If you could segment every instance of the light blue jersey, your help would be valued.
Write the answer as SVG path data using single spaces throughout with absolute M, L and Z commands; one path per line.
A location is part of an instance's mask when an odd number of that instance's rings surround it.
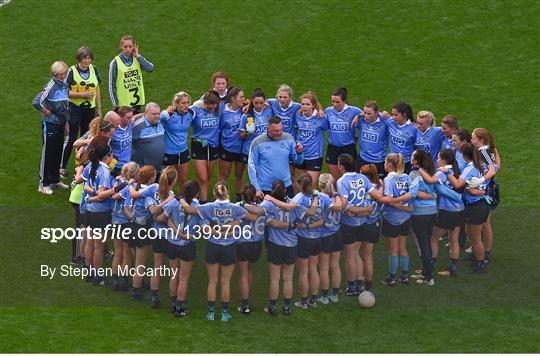
M 266 215 L 264 214 L 257 217 L 255 221 L 244 220 L 241 225 L 244 233 L 243 233 L 241 238 L 238 240 L 240 243 L 249 242 L 258 242 L 263 240 L 265 231 L 266 223 Z M 235 204 L 241 206 L 242 201 Z M 246 232 L 249 231 L 249 233 Z
M 320 193 L 319 200 L 319 205 L 323 211 L 324 221 L 324 225 L 320 229 L 322 238 L 330 236 L 334 234 L 339 230 L 341 226 L 340 222 L 341 216 L 341 212 L 335 211 L 331 209 L 334 204 L 333 200 L 329 196 L 324 193 Z
M 313 200 L 313 195 L 306 195 L 300 192 L 292 199 L 297 205 L 301 206 L 307 210 L 310 208 Z M 305 224 L 311 224 L 324 218 L 323 213 L 323 209 L 319 200 L 318 206 L 314 215 L 310 216 L 304 215 L 300 221 Z M 322 237 L 321 233 L 320 228 L 312 228 L 310 229 L 298 229 L 297 234 L 300 237 L 312 239 L 320 238 Z
M 422 150 L 430 154 L 433 160 L 435 167 L 437 167 L 437 158 L 442 144 L 445 139 L 445 137 L 440 127 L 430 127 L 423 133 L 419 130 L 417 130 L 415 145 L 418 149 Z
M 247 156 L 249 152 L 251 144 L 255 138 L 262 134 L 266 134 L 268 126 L 268 121 L 269 117 L 273 116 L 273 112 L 271 108 L 264 108 L 262 112 L 253 111 L 253 122 L 255 126 L 255 132 L 249 135 L 249 137 L 245 140 L 243 144 L 242 153 Z M 249 114 L 243 114 L 241 119 L 240 130 L 247 132 L 248 117 L 252 116 Z
M 121 169 L 125 163 L 129 162 L 131 158 L 132 136 L 133 127 L 133 123 L 130 123 L 126 128 L 118 127 L 117 126 L 110 141 L 110 144 L 113 151 L 113 155 L 117 160 L 116 168 Z
M 456 149 L 455 155 L 455 159 L 458 165 L 460 172 L 464 172 L 463 171 L 467 166 L 468 163 L 465 160 L 461 151 L 457 150 Z
M 299 206 L 290 212 L 285 211 L 280 209 L 271 202 L 266 200 L 261 203 L 261 206 L 265 209 L 267 221 L 268 222 L 273 219 L 287 223 L 298 221 L 303 218 L 306 208 Z M 297 233 L 298 229 L 282 229 L 268 226 L 268 237 L 269 241 L 280 246 L 291 247 L 297 246 Z
M 417 170 L 412 170 L 409 175 L 411 182 L 409 189 L 409 191 L 413 197 L 413 203 L 414 209 L 411 215 L 429 215 L 437 213 L 437 204 L 435 188 L 435 184 L 426 183 L 420 174 Z M 418 198 L 418 192 L 422 192 L 433 195 L 433 199 L 422 199 Z
M 442 142 L 441 149 L 450 149 L 455 152 L 456 150 L 455 145 L 454 147 L 454 142 L 452 138 L 444 137 L 444 138 Z
M 371 225 L 376 223 L 380 221 L 384 204 L 379 203 L 379 202 L 374 199 L 369 195 L 367 195 L 366 198 L 366 206 L 369 205 L 373 206 L 373 209 L 371 213 L 366 218 L 366 223 Z M 379 185 L 375 184 L 374 183 L 375 190 L 379 189 Z
M 411 182 L 409 176 L 405 174 L 398 175 L 396 172 L 391 172 L 384 179 L 384 196 L 391 196 L 395 198 L 399 197 L 409 192 L 409 187 Z M 390 205 L 384 205 L 383 211 L 384 219 L 393 225 L 399 225 L 408 220 L 411 216 L 411 212 L 398 209 Z M 404 204 L 409 204 L 413 203 L 409 200 L 404 202 Z
M 366 162 L 375 163 L 379 163 L 384 162 L 386 156 L 389 139 L 389 132 L 386 120 L 378 118 L 372 123 L 368 122 L 364 118 L 360 118 L 358 126 L 359 134 L 360 158 Z
M 324 155 L 324 147 L 325 143 L 324 136 L 324 131 L 328 130 L 328 121 L 326 117 L 320 118 L 315 110 L 310 118 L 307 117 L 297 112 L 295 120 L 296 124 L 296 141 L 302 145 L 304 149 L 303 155 L 305 160 L 312 160 L 322 158 Z
M 159 194 L 159 185 L 158 188 L 154 193 L 154 194 L 145 198 L 145 208 L 149 211 L 149 207 L 153 205 L 156 206 L 160 204 L 161 204 L 161 198 Z M 165 222 L 159 222 L 154 220 L 152 227 L 155 229 L 158 229 L 163 230 L 167 229 L 167 223 Z M 169 196 L 174 195 L 174 191 L 169 191 Z
M 126 185 L 122 190 L 118 192 L 121 198 L 117 200 L 113 200 L 112 210 L 111 217 L 111 222 L 114 224 L 124 224 L 129 222 L 129 218 L 125 215 L 124 209 L 125 205 L 129 205 L 130 196 L 129 191 L 129 185 Z M 116 178 L 113 182 L 113 186 L 121 184 L 124 180 Z
M 341 147 L 356 143 L 355 142 L 355 129 L 351 124 L 351 123 L 355 116 L 360 116 L 364 113 L 362 110 L 354 106 L 345 105 L 343 110 L 339 112 L 332 107 L 329 107 L 324 111 L 329 123 L 329 128 L 328 143 L 334 146 Z
M 295 116 L 300 107 L 302 106 L 298 103 L 291 101 L 286 109 L 280 106 L 278 99 L 272 98 L 267 100 L 270 105 L 274 115 L 280 117 L 282 121 L 283 127 L 283 132 L 290 133 L 288 134 L 294 135 L 295 122 Z
M 243 220 L 247 213 L 246 209 L 232 203 L 228 200 L 217 200 L 213 202 L 198 206 L 197 210 L 201 219 L 207 220 L 214 225 L 224 225 L 229 224 L 236 220 Z M 226 236 L 216 237 L 210 236 L 208 241 L 217 244 L 225 246 L 233 244 L 237 241 L 233 236 Z
M 474 178 L 479 178 L 484 175 L 474 166 L 473 162 L 469 162 L 465 169 L 461 173 L 460 178 L 467 182 Z M 465 189 L 463 196 L 466 204 L 472 204 L 477 202 L 484 197 L 470 194 L 468 189 Z M 487 186 L 486 182 L 482 183 L 477 189 L 483 190 L 485 191 Z
M 147 186 L 142 184 L 139 189 L 142 196 L 140 199 L 134 199 L 130 197 L 132 203 L 133 209 L 133 220 L 139 222 L 143 223 L 139 225 L 144 225 L 149 224 L 152 220 L 152 215 L 147 208 L 146 202 L 146 198 L 153 196 L 156 194 L 159 189 L 159 185 L 156 183 Z
M 404 162 L 410 162 L 411 156 L 414 150 L 414 145 L 416 141 L 416 135 L 418 130 L 412 122 L 409 119 L 405 124 L 401 125 L 397 124 L 393 118 L 388 118 L 387 121 L 390 136 L 389 141 L 390 153 L 401 153 L 404 158 Z
M 463 211 L 464 209 L 464 204 L 462 198 L 458 199 L 452 199 L 445 195 L 439 195 L 439 209 L 452 212 Z M 440 171 L 437 171 L 435 174 L 439 182 L 439 184 L 453 190 L 453 186 L 448 179 L 447 174 Z M 448 174 L 454 174 L 454 170 L 449 167 Z
M 251 184 L 258 190 L 270 191 L 274 180 L 279 179 L 283 181 L 286 187 L 291 186 L 292 183 L 289 166 L 289 160 L 293 160 L 295 164 L 301 164 L 303 161 L 303 154 L 297 154 L 295 148 L 296 144 L 291 134 L 283 133 L 281 137 L 277 139 L 272 139 L 266 134 L 258 136 L 251 144 L 248 163 L 248 173 Z
M 189 239 L 183 239 L 179 237 L 171 230 L 167 230 L 167 241 L 178 246 L 185 246 L 192 243 L 195 243 L 195 239 L 193 234 L 197 231 L 195 226 L 200 226 L 207 225 L 208 221 L 202 219 L 197 215 L 186 214 L 183 210 L 180 203 L 177 199 L 173 199 L 164 206 L 163 208 L 165 216 L 166 216 L 172 220 L 179 231 L 185 234 L 189 232 L 192 234 Z M 197 199 L 193 199 L 190 204 L 193 208 L 199 206 L 199 203 Z
M 218 112 L 209 112 L 205 109 L 194 106 L 189 107 L 195 112 L 195 116 L 191 126 L 193 126 L 192 137 L 196 139 L 206 140 L 210 146 L 214 148 L 218 147 L 219 141 L 219 119 Z
M 171 115 L 165 110 L 160 113 L 160 120 L 165 130 L 164 135 L 165 153 L 167 154 L 176 155 L 188 150 L 188 131 L 194 119 L 195 113 L 191 108 L 185 114 L 175 110 Z
M 242 108 L 238 108 L 237 110 L 231 110 L 229 104 L 226 104 L 220 114 L 219 127 L 221 135 L 221 146 L 226 150 L 233 153 L 242 153 L 242 148 L 243 142 L 240 137 L 240 129 L 242 113 Z
M 92 161 L 85 167 L 82 176 L 85 181 L 85 185 L 89 186 L 92 190 L 96 192 L 101 188 L 110 189 L 112 186 L 112 179 L 108 165 L 100 161 L 96 172 L 94 180 L 90 178 L 90 171 L 92 167 Z M 109 198 L 99 202 L 87 202 L 86 207 L 86 211 L 91 212 L 105 212 L 111 209 L 112 205 L 111 199 Z M 88 193 L 88 197 L 91 198 L 96 196 L 98 194 Z
M 341 197 L 347 198 L 347 205 L 352 205 L 358 207 L 365 207 L 367 203 L 366 200 L 366 196 L 376 188 L 367 177 L 361 173 L 351 172 L 346 172 L 337 182 L 337 189 L 340 196 Z M 349 226 L 360 226 L 366 222 L 366 216 L 349 216 L 346 214 L 342 214 L 340 223 Z

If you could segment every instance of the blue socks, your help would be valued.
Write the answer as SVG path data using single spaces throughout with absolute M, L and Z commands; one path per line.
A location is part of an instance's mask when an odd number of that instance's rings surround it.
M 409 268 L 409 257 L 408 255 L 406 256 L 399 256 L 399 262 L 402 273 L 408 274 Z
M 398 256 L 389 256 L 388 259 L 389 272 L 391 275 L 395 275 L 397 271 L 398 263 Z

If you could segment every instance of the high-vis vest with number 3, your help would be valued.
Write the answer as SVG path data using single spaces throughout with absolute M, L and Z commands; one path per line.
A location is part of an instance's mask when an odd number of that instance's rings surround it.
M 141 66 L 138 60 L 134 57 L 131 66 L 127 66 L 118 55 L 115 58 L 117 65 L 116 92 L 118 102 L 118 106 L 124 106 L 133 107 L 143 105 L 145 104 L 145 98 L 144 89 Z

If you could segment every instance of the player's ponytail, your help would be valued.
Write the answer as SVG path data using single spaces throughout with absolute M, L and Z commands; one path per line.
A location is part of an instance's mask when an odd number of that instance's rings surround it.
M 197 180 L 188 180 L 184 185 L 184 191 L 185 201 L 189 204 L 196 198 L 198 197 L 200 190 L 200 186 Z
M 226 182 L 222 181 L 218 182 L 217 182 L 213 190 L 214 195 L 216 199 L 221 200 L 225 200 L 229 199 L 228 186 Z
M 439 156 L 441 160 L 445 161 L 447 165 L 452 165 L 453 170 L 454 172 L 453 174 L 455 178 L 459 178 L 460 174 L 459 166 L 456 159 L 455 158 L 455 154 L 453 150 L 449 149 L 444 149 L 439 152 Z
M 270 195 L 278 200 L 285 202 L 286 200 L 286 188 L 284 182 L 278 179 L 278 180 L 273 181 Z
M 313 194 L 313 190 L 314 190 L 312 177 L 306 172 L 306 173 L 301 174 L 297 179 L 297 183 L 299 184 L 301 188 L 301 192 L 305 195 L 309 195 Z
M 420 168 L 424 169 L 429 175 L 434 175 L 435 173 L 435 169 L 434 165 L 433 160 L 430 154 L 422 150 L 417 149 L 413 152 L 412 156 L 413 160 L 415 160 Z
M 335 181 L 332 175 L 328 173 L 322 173 L 319 178 L 319 182 L 318 182 L 320 190 L 325 193 L 331 197 L 335 196 L 336 192 L 335 185 L 334 186 Z
M 404 162 L 403 155 L 399 153 L 391 153 L 387 155 L 386 160 L 388 163 L 392 164 L 394 171 L 395 172 L 401 175 L 404 171 Z
M 245 184 L 242 190 L 241 194 L 242 200 L 246 203 L 254 203 L 255 201 L 256 191 L 255 187 L 251 184 Z
M 92 165 L 91 167 L 89 176 L 90 180 L 94 180 L 96 176 L 97 170 L 99 166 L 101 160 L 108 155 L 112 153 L 111 147 L 107 144 L 100 144 L 96 146 L 95 146 L 90 157 L 90 162 Z
M 142 184 L 149 184 L 153 183 L 153 179 L 157 173 L 155 168 L 153 166 L 149 165 L 145 165 L 140 169 L 139 173 L 139 177 L 137 181 L 136 191 L 137 190 L 139 190 Z
M 467 143 L 463 145 L 462 150 L 463 157 L 469 162 L 473 162 L 474 167 L 475 167 L 484 175 L 484 171 L 479 152 L 474 146 L 472 143 Z
M 121 175 L 127 182 L 131 179 L 137 179 L 139 174 L 140 169 L 139 165 L 135 162 L 131 161 L 123 165 L 121 171 Z
M 381 185 L 381 182 L 378 175 L 378 171 L 376 165 L 374 164 L 365 164 L 367 165 L 363 165 L 360 169 L 360 173 L 364 174 L 372 183 L 377 185 Z
M 159 197 L 163 202 L 168 196 L 172 186 L 176 181 L 177 177 L 177 169 L 173 166 L 167 166 L 162 172 L 159 179 Z

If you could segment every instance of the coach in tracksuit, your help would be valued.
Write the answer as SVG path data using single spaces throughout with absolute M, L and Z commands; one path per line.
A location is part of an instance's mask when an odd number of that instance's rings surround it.
M 64 135 L 69 133 L 69 96 L 68 98 L 69 87 L 65 81 L 69 67 L 63 61 L 57 61 L 52 64 L 51 69 L 52 77 L 41 92 L 34 98 L 32 105 L 42 113 L 42 124 L 43 144 L 40 165 L 40 180 L 38 191 L 45 194 L 53 194 L 52 188 L 62 188 L 67 190 L 68 186 L 60 181 L 59 169 L 63 151 Z
M 276 116 L 271 116 L 268 121 L 267 135 L 261 135 L 254 139 L 250 147 L 248 163 L 248 175 L 251 183 L 257 190 L 257 196 L 262 198 L 265 194 L 269 194 L 272 184 L 276 180 L 282 180 L 287 188 L 287 195 L 292 198 L 294 193 L 289 166 L 289 159 L 293 160 L 293 163 L 299 165 L 303 163 L 303 148 L 300 144 L 296 144 L 292 135 L 283 132 L 283 126 L 280 118 Z

